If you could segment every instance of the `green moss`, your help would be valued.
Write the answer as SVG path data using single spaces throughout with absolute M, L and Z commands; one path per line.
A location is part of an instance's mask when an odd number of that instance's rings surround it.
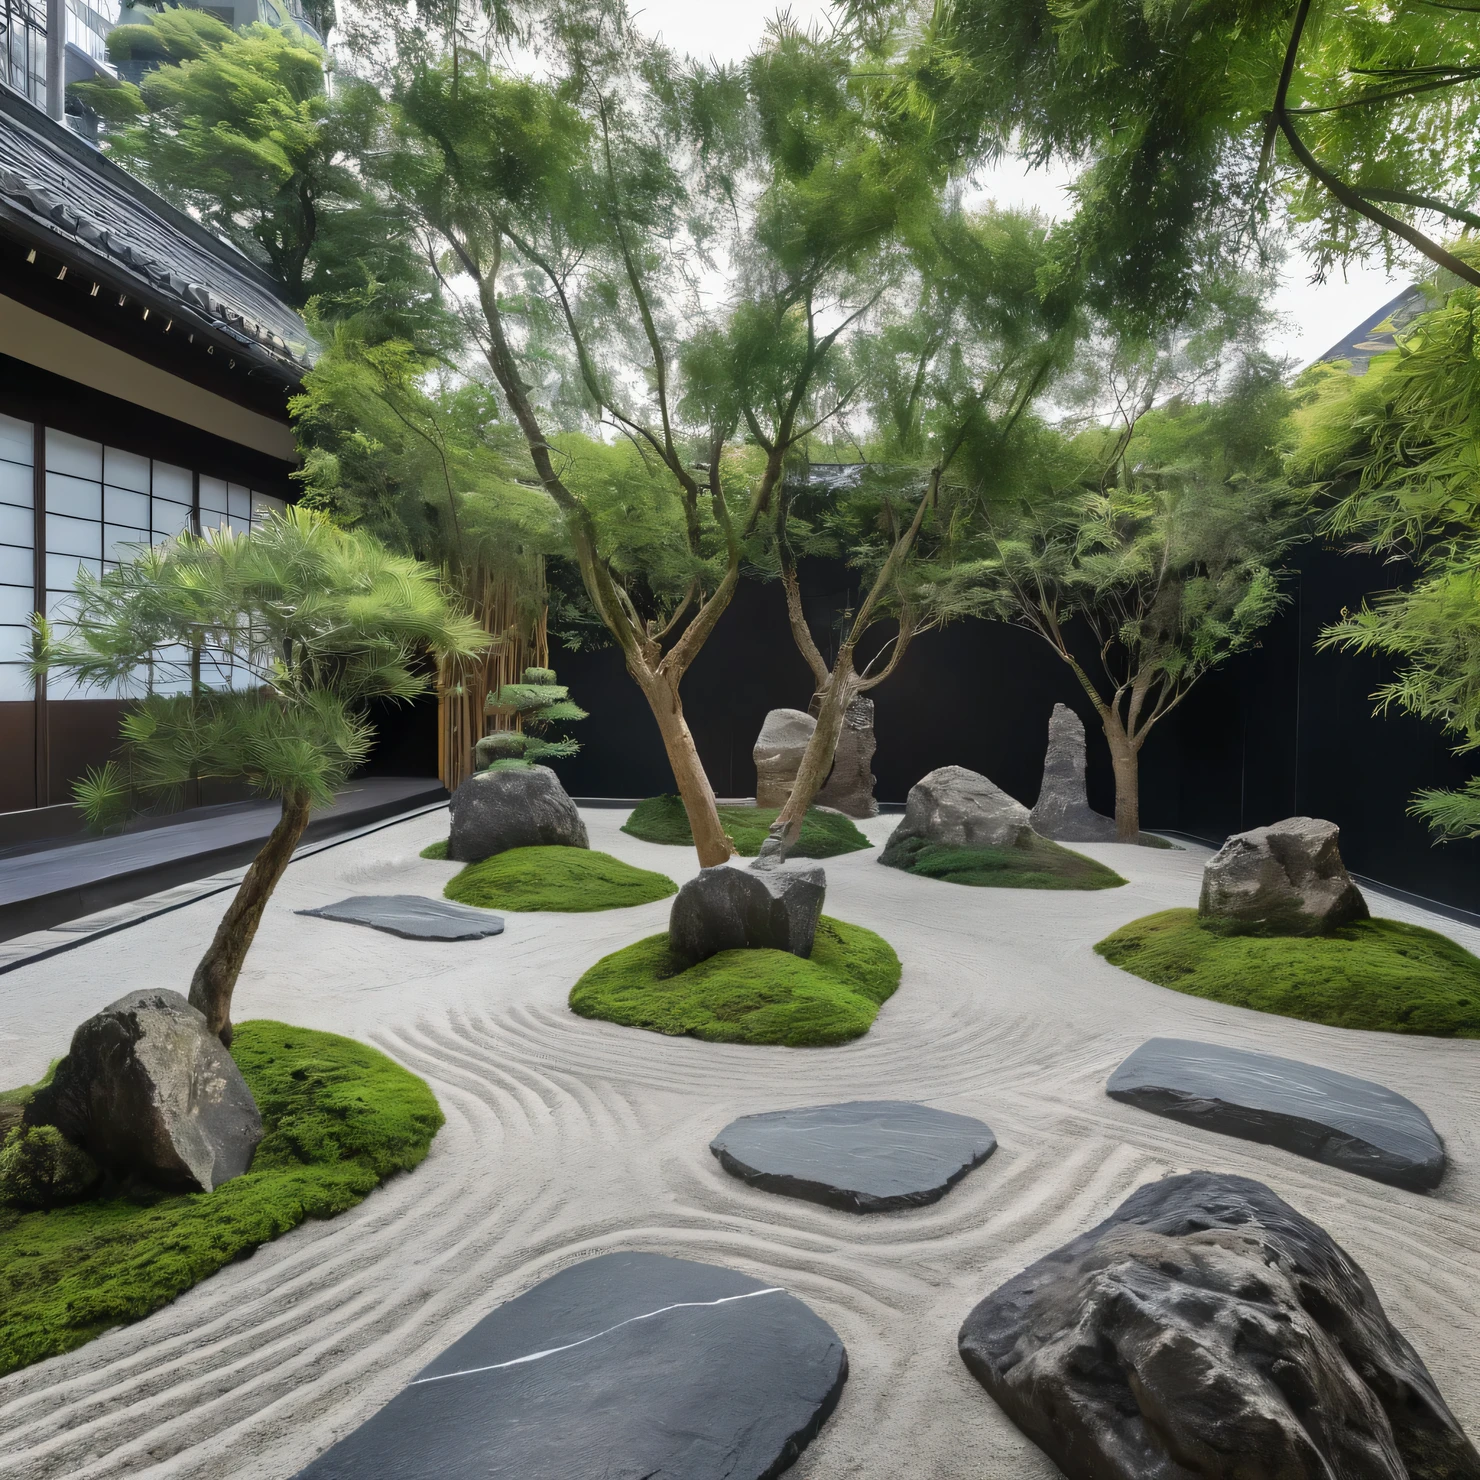
M 827 858 L 865 849 L 873 846 L 848 816 L 812 807 L 804 818 L 800 839 L 791 852 L 792 857 Z M 634 808 L 622 830 L 642 840 L 660 844 L 692 846 L 693 839 L 682 801 L 678 796 L 668 795 L 645 799 Z M 720 821 L 742 857 L 756 857 L 780 810 L 737 805 L 718 808 Z
M 141 1319 L 219 1269 L 309 1218 L 329 1218 L 357 1204 L 388 1175 L 419 1165 L 444 1117 L 426 1084 L 373 1048 L 339 1036 L 262 1020 L 237 1024 L 231 1050 L 263 1114 L 265 1134 L 250 1171 L 208 1194 L 126 1196 L 42 1212 L 0 1214 L 0 1374 L 82 1345 L 107 1328 Z
M 463 868 L 444 888 L 445 897 L 464 904 L 513 911 L 587 912 L 633 906 L 665 898 L 677 892 L 677 885 L 665 875 L 635 867 L 602 852 L 566 846 L 539 846 L 509 850 Z
M 1105 865 L 1034 834 L 1024 845 L 972 848 L 937 845 L 917 837 L 888 842 L 878 862 L 927 878 L 980 887 L 1088 890 L 1118 887 L 1127 881 Z
M 420 858 L 434 860 L 444 860 L 448 859 L 449 839 L 443 839 L 432 843 L 420 851 Z
M 1436 932 L 1392 920 L 1377 919 L 1355 923 L 1325 937 L 1261 937 L 1225 935 L 1200 926 L 1195 909 L 1176 909 L 1133 920 L 1094 947 L 1109 962 L 1160 986 L 1228 1004 L 1339 1027 L 1447 1037 L 1480 1037 L 1480 959 Z
M 889 944 L 870 930 L 822 916 L 810 960 L 777 950 L 738 950 L 723 952 L 683 971 L 671 960 L 666 933 L 652 936 L 601 959 L 585 973 L 570 992 L 570 1006 L 578 1014 L 674 1036 L 689 1035 L 708 1041 L 795 1046 L 821 1046 L 848 1041 L 867 1033 L 881 1005 L 898 987 L 901 965 Z

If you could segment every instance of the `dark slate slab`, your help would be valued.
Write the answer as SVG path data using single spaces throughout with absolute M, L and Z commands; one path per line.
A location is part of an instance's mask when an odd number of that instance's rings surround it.
M 1106 1085 L 1108 1095 L 1156 1114 L 1261 1143 L 1275 1145 L 1347 1171 L 1419 1191 L 1437 1186 L 1447 1166 L 1443 1144 L 1424 1112 L 1410 1100 L 1378 1084 L 1305 1062 L 1190 1040 L 1156 1038 L 1142 1045 L 1117 1068 Z
M 866 1213 L 926 1205 L 935 1201 L 996 1150 L 996 1137 L 987 1125 L 976 1119 L 907 1101 L 858 1101 L 745 1116 L 729 1124 L 711 1143 L 711 1150 L 730 1174 L 765 1190 L 810 1200 L 851 1212 Z
M 847 1357 L 839 1336 L 805 1304 L 780 1289 L 725 1268 L 648 1253 L 614 1253 L 575 1264 L 493 1311 L 438 1357 L 380 1412 L 301 1471 L 297 1480 L 568 1480 L 769 1480 L 791 1466 L 835 1407 L 847 1374 Z
M 414 895 L 355 896 L 321 908 L 301 910 L 297 914 L 369 926 L 407 939 L 453 941 L 477 939 L 501 934 L 504 929 L 503 917 L 482 909 Z

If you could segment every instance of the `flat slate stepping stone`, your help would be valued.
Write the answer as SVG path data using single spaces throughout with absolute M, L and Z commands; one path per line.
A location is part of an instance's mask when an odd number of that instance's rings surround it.
M 932 1204 L 997 1149 L 993 1131 L 980 1120 L 911 1102 L 859 1101 L 744 1116 L 729 1124 L 711 1143 L 711 1150 L 728 1172 L 756 1187 L 860 1214 Z
M 803 1303 L 784 1291 L 725 1268 L 648 1253 L 616 1253 L 589 1259 L 562 1271 L 493 1311 L 436 1359 L 378 1413 L 300 1472 L 297 1480 L 606 1480 L 770 1480 L 792 1465 L 835 1407 L 847 1374 L 846 1350 L 836 1332 Z
M 1189 1040 L 1159 1038 L 1149 1040 L 1122 1062 L 1106 1084 L 1109 1096 L 1159 1115 L 1245 1139 L 1276 1146 L 1359 1175 L 1413 1190 L 1433 1189 L 1447 1168 L 1443 1143 L 1424 1112 L 1410 1100 L 1378 1084 L 1301 1061 Z
M 354 896 L 321 908 L 300 910 L 297 914 L 365 925 L 406 939 L 453 941 L 477 939 L 502 934 L 504 929 L 503 917 L 482 909 L 414 895 Z

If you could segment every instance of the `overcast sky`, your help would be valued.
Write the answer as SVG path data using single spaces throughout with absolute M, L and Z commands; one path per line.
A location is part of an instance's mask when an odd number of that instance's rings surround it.
M 1381 269 L 1355 267 L 1319 286 L 1311 285 L 1311 268 L 1303 258 L 1292 256 L 1285 265 L 1285 275 L 1275 306 L 1290 321 L 1287 331 L 1271 346 L 1303 365 L 1328 349 L 1410 283 L 1410 277 L 1389 278 Z M 766 21 L 779 8 L 774 0 L 632 0 L 641 26 L 651 34 L 661 34 L 670 46 L 702 58 L 730 61 L 742 59 L 757 43 Z M 1008 165 L 980 177 L 981 193 L 1005 206 L 1033 206 L 1053 215 L 1064 213 L 1063 178 Z M 789 10 L 799 22 L 827 18 L 826 0 L 790 0 Z

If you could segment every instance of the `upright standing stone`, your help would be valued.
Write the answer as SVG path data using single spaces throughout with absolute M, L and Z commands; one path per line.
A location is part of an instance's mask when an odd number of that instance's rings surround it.
M 136 1175 L 169 1189 L 210 1191 L 248 1170 L 263 1133 L 262 1119 L 251 1093 L 231 1056 L 199 1012 L 178 992 L 149 988 L 125 995 L 79 1026 L 50 1083 L 32 1096 L 23 1115 L 28 1125 L 52 1125 L 114 1175 Z
M 1059 842 L 1113 842 L 1117 835 L 1115 821 L 1091 810 L 1088 803 L 1086 785 L 1086 737 L 1083 722 L 1069 706 L 1059 703 L 1054 706 L 1049 724 L 1047 749 L 1039 798 L 1031 814 L 1032 827 L 1042 836 Z
M 876 779 L 871 770 L 871 763 L 876 747 L 874 728 L 874 701 L 860 697 L 852 702 L 845 713 L 831 773 L 816 799 L 817 804 L 834 808 L 853 818 L 864 818 L 878 815 L 879 808 L 873 793 Z
M 1339 827 L 1328 821 L 1306 817 L 1295 817 L 1231 837 L 1205 866 L 1198 915 L 1230 934 L 1310 936 L 1328 933 L 1349 923 L 1370 918 L 1365 899 L 1346 871 L 1339 849 Z
M 775 709 L 768 713 L 753 749 L 753 757 L 757 773 L 756 803 L 761 808 L 779 808 L 784 806 L 790 795 L 807 745 L 816 727 L 816 721 L 804 712 L 792 709 Z

